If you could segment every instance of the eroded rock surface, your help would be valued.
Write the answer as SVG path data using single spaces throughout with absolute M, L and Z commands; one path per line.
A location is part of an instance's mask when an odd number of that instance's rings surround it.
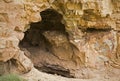
M 34 66 L 40 70 L 50 73 L 62 75 L 67 77 L 88 78 L 92 78 L 100 76 L 103 77 L 103 76 L 107 77 L 118 76 L 120 72 L 120 51 L 119 53 L 120 45 L 120 32 L 119 34 L 120 28 L 120 0 L 1 0 L 0 3 L 0 75 L 7 73 L 13 72 L 22 74 L 30 71 Z

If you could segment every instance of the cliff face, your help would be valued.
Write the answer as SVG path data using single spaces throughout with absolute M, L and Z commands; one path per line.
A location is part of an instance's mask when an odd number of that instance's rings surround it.
M 0 74 L 10 73 L 8 72 L 22 73 L 22 74 L 30 71 L 34 66 L 40 70 L 50 73 L 57 74 L 68 77 L 89 78 L 98 77 L 96 76 L 102 74 L 110 77 L 114 75 L 108 75 L 106 74 L 112 73 L 118 76 L 120 71 L 120 32 L 119 34 L 120 28 L 120 0 L 1 0 L 0 3 Z M 104 74 L 105 70 L 107 72 Z

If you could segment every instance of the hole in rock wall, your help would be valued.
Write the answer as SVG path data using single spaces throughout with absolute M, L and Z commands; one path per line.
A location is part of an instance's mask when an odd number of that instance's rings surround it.
M 47 64 L 46 61 L 50 62 L 49 61 L 49 57 L 50 59 L 54 59 L 51 57 L 56 57 L 53 54 L 52 50 L 50 49 L 54 46 L 53 45 L 49 39 L 49 38 L 53 38 L 51 37 L 54 36 L 58 34 L 59 34 L 66 37 L 67 39 L 68 37 L 68 36 L 65 30 L 65 28 L 64 23 L 63 25 L 61 21 L 63 18 L 61 14 L 60 14 L 56 11 L 52 9 L 48 9 L 46 10 L 41 12 L 40 14 L 42 18 L 42 21 L 35 23 L 31 23 L 30 25 L 30 29 L 28 29 L 25 33 L 24 39 L 21 41 L 19 47 L 20 45 L 21 51 L 22 49 L 25 53 L 25 55 L 29 57 L 33 62 L 35 67 L 41 71 L 46 72 L 52 74 L 56 74 L 67 77 L 73 77 L 69 75 L 71 74 L 70 73 L 69 70 L 67 70 L 64 68 L 54 64 L 52 65 Z M 49 33 L 47 34 L 45 33 Z M 53 35 L 51 35 L 52 33 Z M 50 33 L 50 36 L 49 34 Z

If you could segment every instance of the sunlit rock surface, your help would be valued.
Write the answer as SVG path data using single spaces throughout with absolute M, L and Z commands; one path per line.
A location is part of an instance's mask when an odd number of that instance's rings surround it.
M 0 3 L 0 75 L 13 72 L 16 73 L 23 74 L 28 72 L 35 67 L 40 70 L 48 73 L 57 74 L 68 77 L 85 78 L 92 78 L 100 76 L 104 76 L 109 77 L 116 76 L 120 75 L 120 32 L 119 34 L 120 28 L 120 0 L 1 0 Z

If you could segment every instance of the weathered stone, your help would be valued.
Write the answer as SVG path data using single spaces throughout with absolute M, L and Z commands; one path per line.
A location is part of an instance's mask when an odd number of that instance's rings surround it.
M 18 49 L 12 48 L 13 47 L 9 48 L 0 49 L 0 61 L 6 62 L 7 61 L 11 59 L 12 58 L 14 58 L 12 57 L 18 53 Z
M 94 67 L 98 66 L 99 68 L 98 63 L 102 62 L 101 61 L 105 62 L 109 61 L 112 56 L 112 54 L 113 54 L 117 51 L 115 51 L 117 46 L 115 45 L 117 45 L 116 32 L 108 31 L 110 32 L 102 32 L 97 34 L 95 33 L 92 35 L 91 33 L 90 36 L 88 43 L 86 45 L 88 46 L 84 49 L 86 50 L 88 47 L 88 51 L 86 51 L 85 55 L 86 53 L 86 61 L 88 64 L 89 65 Z M 87 37 L 89 37 L 88 35 Z
M 0 13 L 0 22 L 8 22 L 8 14 L 6 13 Z
M 7 47 L 6 46 L 6 41 L 4 39 L 0 39 L 0 49 L 3 48 Z
M 33 65 L 31 61 L 30 62 L 30 58 L 29 60 L 24 54 L 24 52 L 20 51 L 18 51 L 18 54 L 17 54 L 12 58 L 16 60 L 15 64 L 18 66 L 16 66 L 19 72 L 24 73 L 28 72 L 29 71 L 33 68 Z
M 52 31 L 53 32 L 47 31 L 49 32 L 44 32 L 44 36 L 45 36 L 52 46 L 51 48 L 50 48 L 55 56 L 56 56 L 60 59 L 66 60 L 70 60 L 72 57 L 73 51 L 67 38 L 66 35 L 60 32 Z
M 24 37 L 28 37 L 28 39 L 27 43 L 29 43 L 33 46 L 29 48 L 30 52 L 34 54 L 33 52 L 39 53 L 40 51 L 35 52 L 37 51 L 35 50 L 44 50 L 39 48 L 34 50 L 30 50 L 32 48 L 37 45 L 42 47 L 43 46 L 45 51 L 45 48 L 47 52 L 52 52 L 44 55 L 44 51 L 39 63 L 39 58 L 37 61 L 38 64 L 34 64 L 40 66 L 45 63 L 44 62 L 49 64 L 50 65 L 55 65 L 64 67 L 65 69 L 69 69 L 70 73 L 74 73 L 74 77 L 87 78 L 93 78 L 93 76 L 97 74 L 104 74 L 104 71 L 100 73 L 100 71 L 104 69 L 105 68 L 111 68 L 112 65 L 114 68 L 120 68 L 120 50 L 119 52 L 120 46 L 120 37 L 119 33 L 120 29 L 120 1 L 118 0 L 0 0 L 0 61 L 8 63 L 9 60 L 15 67 L 12 71 L 16 70 L 18 73 L 22 73 L 29 72 L 33 67 L 33 65 L 29 58 L 31 58 L 31 55 L 28 59 L 24 54 L 24 51 L 21 51 L 19 44 L 21 45 L 20 41 L 25 40 Z M 49 9 L 58 12 L 61 18 L 60 20 L 54 13 L 53 20 L 48 18 L 50 20 L 44 20 L 41 15 L 40 12 L 47 10 L 45 9 Z M 41 28 L 37 27 L 35 28 L 39 31 L 31 32 L 29 32 L 30 26 L 31 23 L 40 22 L 40 21 L 45 24 L 43 25 L 37 25 L 42 27 Z M 61 26 L 61 22 L 63 26 L 64 23 L 64 28 L 60 34 L 61 30 L 58 29 L 54 31 L 53 30 L 49 30 L 49 27 L 57 27 Z M 41 44 L 47 42 L 41 42 L 39 38 L 39 37 L 44 38 L 50 44 Z M 95 68 L 93 69 L 98 71 L 96 72 L 92 72 L 89 70 L 91 69 L 87 70 L 83 67 L 91 68 Z M 1 72 L 1 67 L 3 71 L 4 66 L 0 66 L 0 74 L 4 73 L 5 71 Z M 26 35 L 26 31 L 31 34 L 30 35 Z M 48 30 L 47 28 L 43 31 L 44 27 L 45 27 L 48 26 Z M 14 58 L 15 64 L 11 62 Z M 82 71 L 78 70 L 82 67 Z M 42 62 L 40 61 L 44 59 L 46 59 Z M 63 30 L 66 34 L 63 34 Z M 55 23 L 59 21 L 60 23 Z M 106 73 L 106 75 L 108 74 L 110 73 Z M 52 25 L 49 24 L 52 23 Z

